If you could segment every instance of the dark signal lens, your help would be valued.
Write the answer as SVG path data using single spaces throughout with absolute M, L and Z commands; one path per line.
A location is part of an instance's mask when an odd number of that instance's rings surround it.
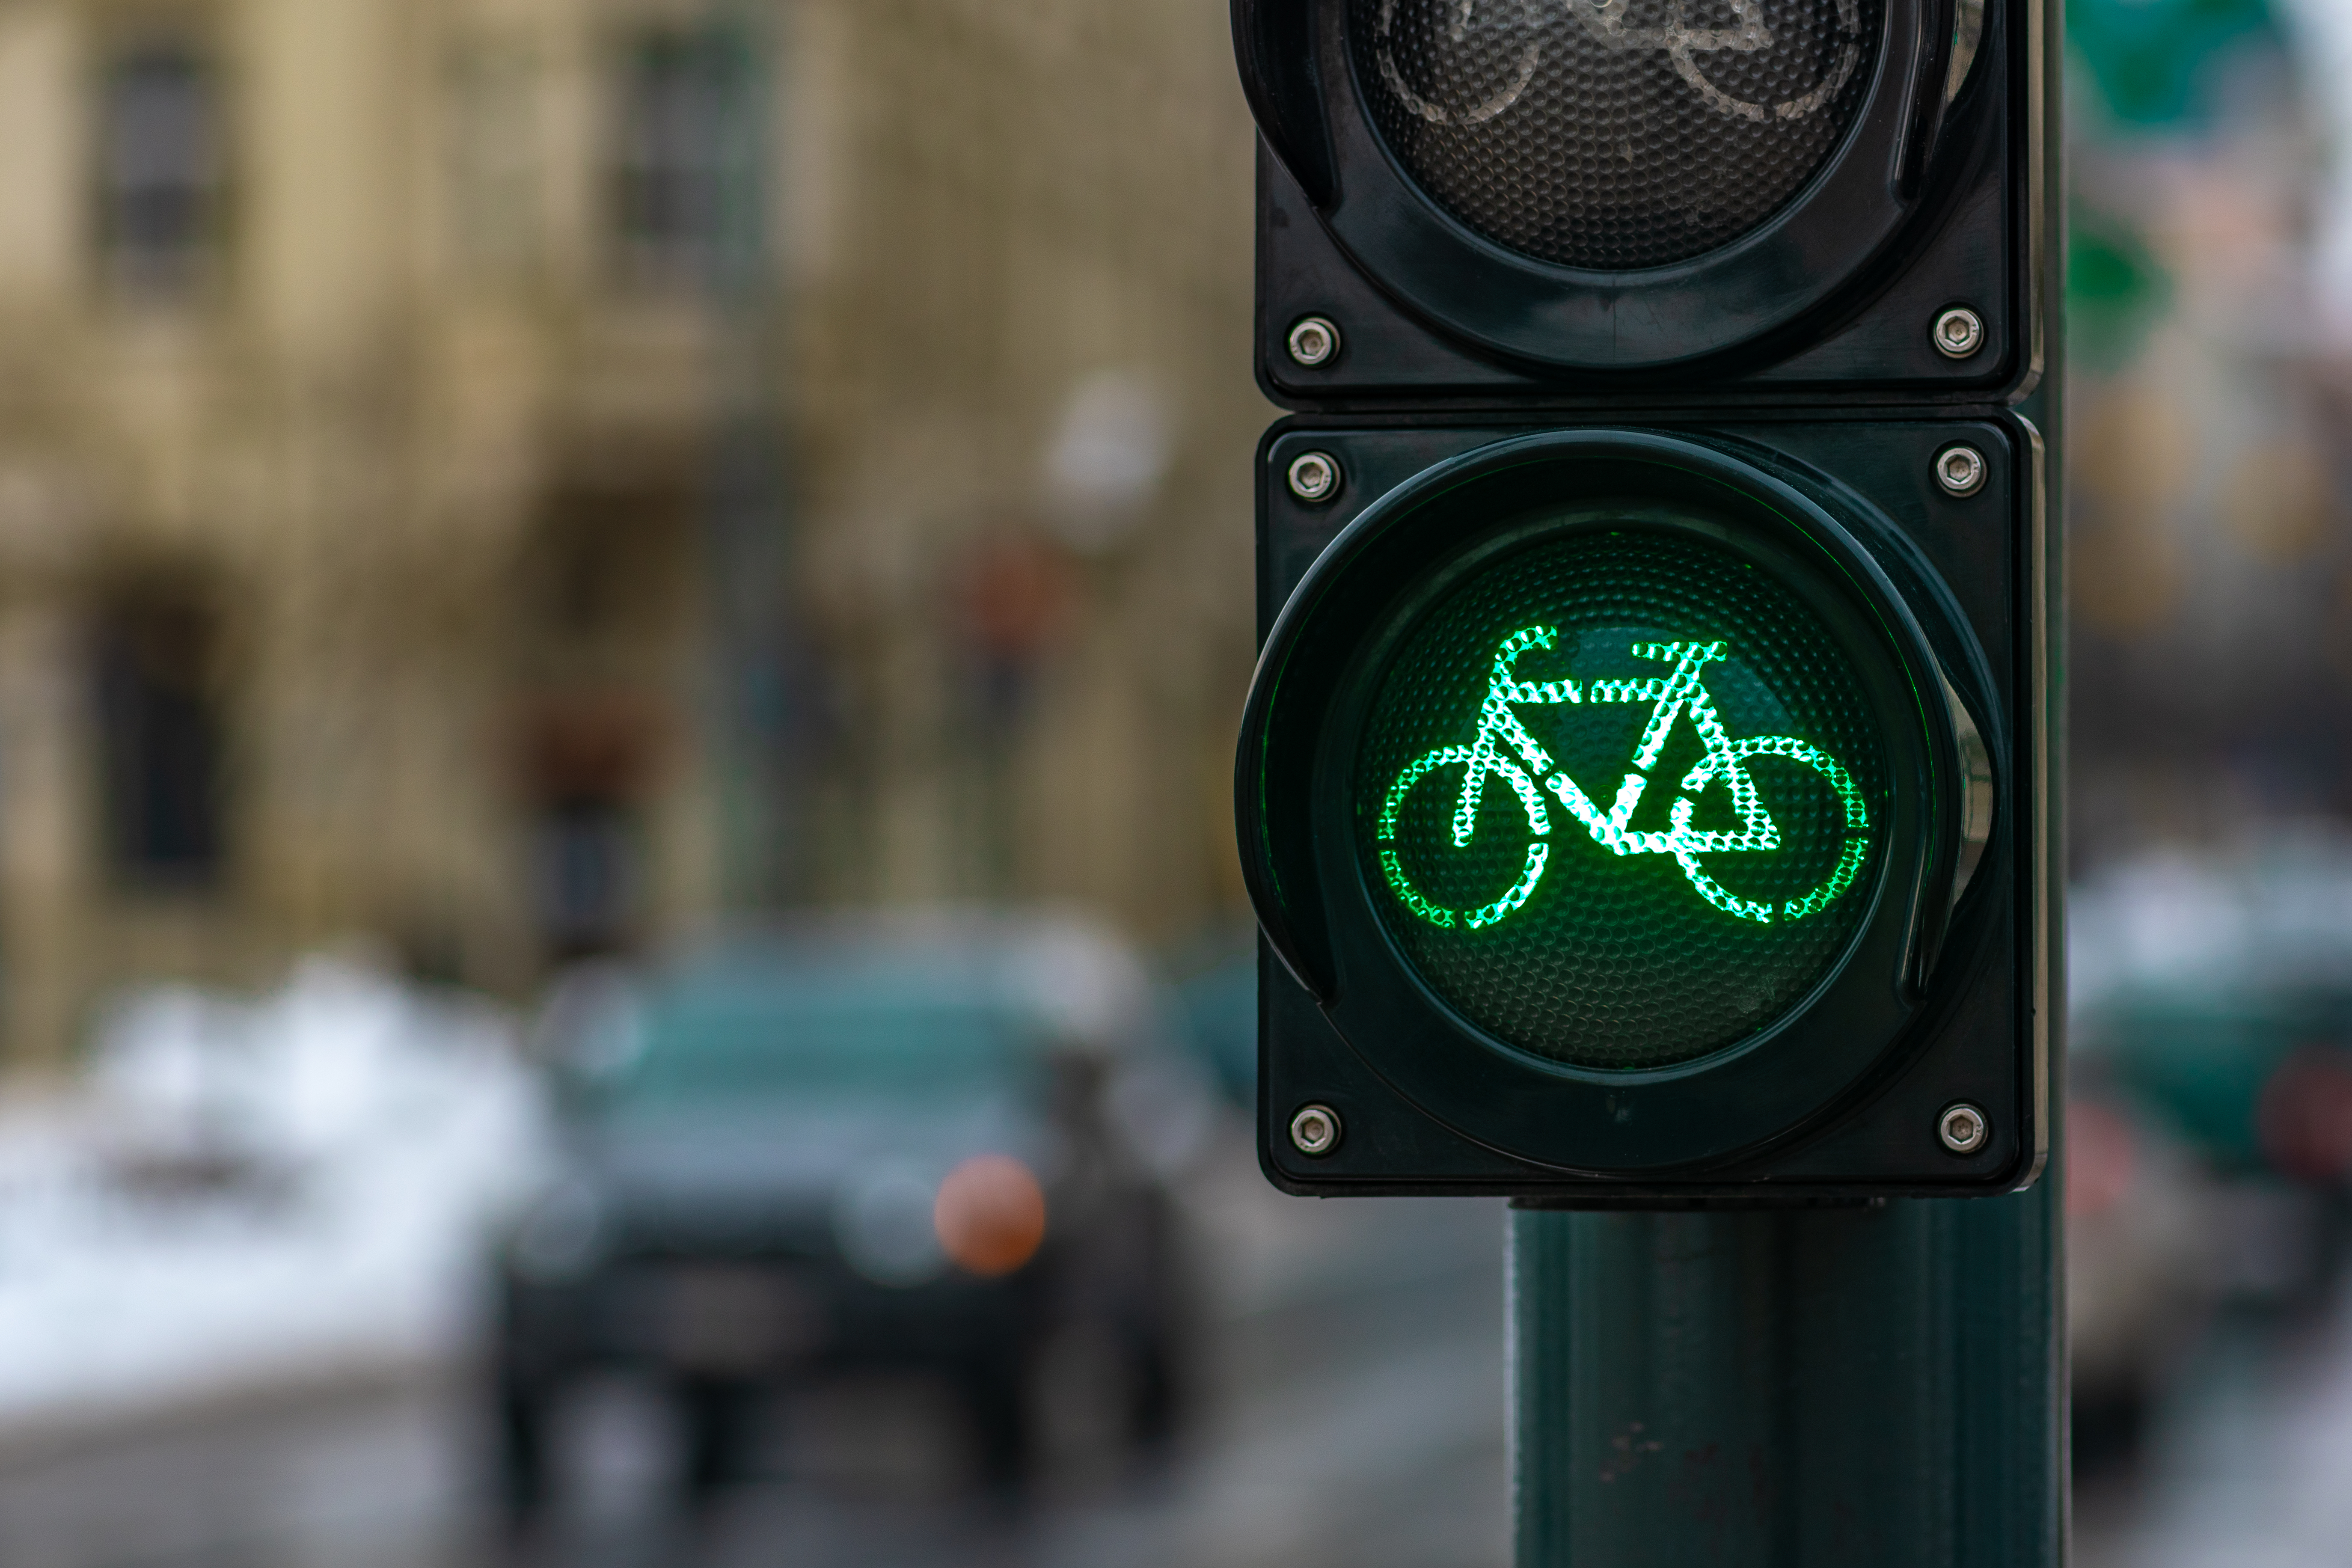
M 1756 228 L 1794 198 L 1839 145 L 1856 117 L 1876 64 L 1886 0 L 1349 0 L 1349 16 L 1360 90 L 1383 139 L 1415 182 L 1444 210 L 1491 240 L 1539 259 L 1584 269 L 1622 270 L 1664 267 L 1706 254 Z
M 1635 1070 L 1691 1061 L 1747 1039 L 1801 1004 L 1848 949 L 1870 903 L 1887 818 L 1888 760 L 1857 671 L 1819 612 L 1768 566 L 1697 531 L 1629 520 L 1623 526 L 1565 529 L 1480 565 L 1406 629 L 1373 695 L 1351 785 L 1364 882 L 1391 938 L 1428 986 L 1463 1016 L 1510 1046 L 1582 1068 Z

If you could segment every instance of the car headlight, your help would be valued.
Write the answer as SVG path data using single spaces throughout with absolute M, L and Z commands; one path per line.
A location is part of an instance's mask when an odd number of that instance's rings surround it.
M 877 1283 L 896 1287 L 915 1286 L 939 1276 L 949 1262 L 933 1223 L 937 1184 L 915 1166 L 890 1163 L 854 1173 L 837 1189 L 833 1212 L 834 1228 L 844 1258 L 857 1273 Z
M 533 1284 L 552 1285 L 574 1282 L 593 1271 L 605 1257 L 609 1226 L 604 1201 L 588 1183 L 573 1180 L 556 1187 L 530 1210 L 514 1237 L 509 1254 L 517 1275 Z

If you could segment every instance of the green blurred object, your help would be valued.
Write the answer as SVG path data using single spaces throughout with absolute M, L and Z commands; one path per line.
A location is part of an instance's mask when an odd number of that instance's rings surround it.
M 2115 1084 L 2163 1120 L 2214 1165 L 2227 1171 L 2253 1171 L 2269 1166 L 2260 1126 L 2263 1091 L 2283 1063 L 2301 1047 L 2316 1044 L 2339 1045 L 2352 1038 L 2352 997 L 2330 986 L 2151 989 L 2119 1000 L 2080 1025 L 2084 1054 Z
M 761 994 L 744 987 L 734 993 L 672 994 L 647 1009 L 644 1051 L 611 1087 L 610 1102 L 621 1111 L 746 1104 L 830 1094 L 894 1094 L 919 1100 L 984 1095 L 1033 1068 L 1045 1050 L 1011 1009 L 813 987 Z
M 1233 1103 L 1247 1106 L 1255 1102 L 1257 1062 L 1258 953 L 1254 942 L 1245 952 L 1182 980 L 1175 990 L 1188 1047 L 1212 1073 L 1221 1092 Z
M 2068 0 L 2066 17 L 2069 51 L 2100 98 L 2108 117 L 2118 124 L 2141 129 L 2176 128 L 2198 123 L 2210 110 L 2204 92 L 2212 63 L 2237 45 L 2278 35 L 2273 19 L 2263 0 Z
M 2101 373 L 2116 369 L 2136 356 L 2149 330 L 2161 319 L 2171 300 L 2171 278 L 2128 222 L 2116 215 L 2091 206 L 2078 196 L 2070 202 L 2066 291 L 2071 351 L 2076 362 Z

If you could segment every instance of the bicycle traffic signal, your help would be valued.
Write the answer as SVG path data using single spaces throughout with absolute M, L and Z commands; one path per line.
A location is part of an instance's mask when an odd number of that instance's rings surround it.
M 1260 1157 L 1276 1184 L 1298 1192 L 1499 1191 L 1586 1205 L 2008 1191 L 2039 1173 L 2049 1072 L 2052 547 L 2042 437 L 2049 220 L 2043 116 L 2049 19 L 2035 0 L 1234 0 L 1236 48 L 1260 131 L 1258 378 L 1292 413 L 1259 451 L 1260 663 L 1241 735 L 1236 793 L 1244 866 L 1262 926 Z

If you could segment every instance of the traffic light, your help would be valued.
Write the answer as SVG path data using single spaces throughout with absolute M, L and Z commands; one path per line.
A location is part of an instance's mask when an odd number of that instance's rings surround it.
M 1244 715 L 1236 774 L 1241 856 L 1262 928 L 1259 1145 L 1268 1176 L 1297 1193 L 1504 1192 L 1578 1206 L 2001 1192 L 2032 1181 L 2046 1146 L 2050 1010 L 2051 578 L 2042 328 L 2050 252 L 2043 16 L 2037 0 L 1233 0 L 1241 73 L 1260 128 L 1257 366 L 1263 389 L 1289 409 L 1258 453 L 1260 661 Z

